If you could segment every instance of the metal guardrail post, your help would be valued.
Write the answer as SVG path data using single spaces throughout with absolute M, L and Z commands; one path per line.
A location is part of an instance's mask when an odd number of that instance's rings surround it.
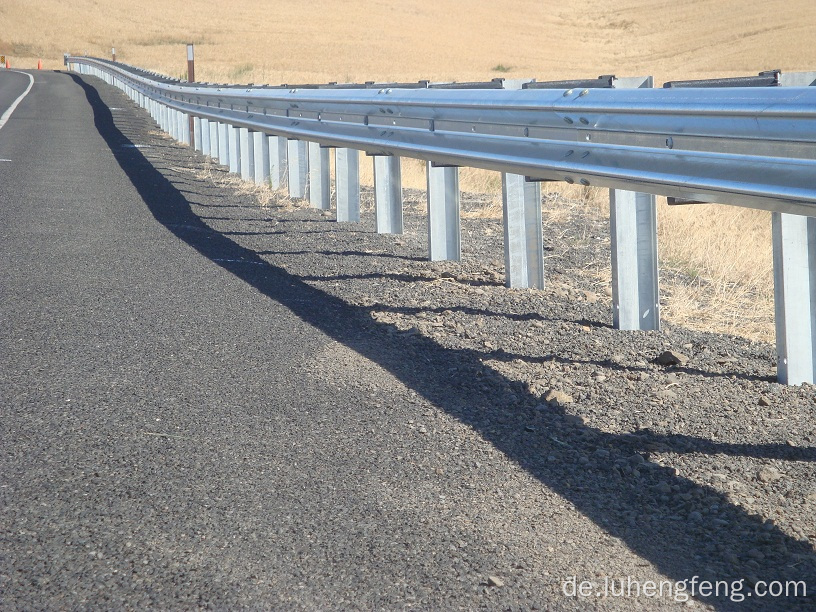
M 374 157 L 375 211 L 377 233 L 403 234 L 403 218 L 400 157 L 379 155 Z
M 171 123 L 172 131 L 172 136 L 177 142 L 183 140 L 183 128 L 182 123 L 183 119 L 183 115 L 179 110 L 172 109 L 172 125 Z
M 192 145 L 194 149 L 198 151 L 202 151 L 202 122 L 201 117 L 193 116 L 193 124 Z
M 279 189 L 286 185 L 288 172 L 287 161 L 287 153 L 288 143 L 286 138 L 272 135 L 268 138 L 269 144 L 269 173 L 270 187 L 273 189 Z
M 248 128 L 238 128 L 240 152 L 239 154 L 240 164 L 240 175 L 243 180 L 254 181 L 254 138 Z
M 502 176 L 503 196 L 503 214 L 506 286 L 510 288 L 527 288 L 544 289 L 543 244 L 541 196 L 540 182 L 527 181 L 524 176 L 504 172 Z
M 260 131 L 252 132 L 252 142 L 254 166 L 254 180 L 257 185 L 269 185 L 269 139 L 268 135 Z
M 657 224 L 657 209 L 655 195 L 624 190 L 610 189 L 610 233 L 611 241 L 613 320 L 614 328 L 622 330 L 660 330 Z M 614 82 L 614 88 L 653 88 L 653 77 L 618 78 Z
M 309 198 L 311 206 L 323 210 L 329 210 L 331 201 L 330 152 L 328 148 L 322 147 L 319 143 L 309 142 Z
M 200 123 L 200 136 L 201 150 L 202 154 L 209 156 L 210 154 L 210 123 L 208 119 L 201 118 Z
M 289 195 L 293 198 L 308 198 L 308 164 L 307 143 L 304 141 L 291 139 L 287 141 L 287 158 Z
M 650 194 L 614 189 L 610 191 L 610 222 L 612 277 L 613 325 L 617 330 L 656 330 L 660 329 L 657 241 L 657 214 L 655 197 Z
M 503 219 L 505 266 L 505 285 L 510 288 L 544 288 L 543 232 L 542 227 L 541 192 L 539 183 L 526 181 L 524 176 L 506 173 L 502 173 Z M 520 89 L 523 85 L 522 81 L 505 82 L 504 89 Z
M 232 125 L 227 123 L 227 137 L 229 161 L 228 163 L 230 172 L 234 174 L 240 174 L 241 170 L 240 147 L 240 136 L 239 129 Z
M 229 125 L 223 122 L 218 122 L 218 160 L 221 165 L 229 166 L 230 153 L 229 148 Z
M 434 261 L 450 260 L 458 262 L 461 258 L 459 168 L 450 166 L 446 167 L 437 166 L 430 162 L 426 162 L 427 182 L 429 260 Z
M 190 128 L 190 124 L 189 115 L 180 111 L 179 116 L 180 125 L 179 123 L 180 136 L 181 136 L 180 140 L 183 144 L 190 145 L 192 144 L 192 134 Z
M 337 206 L 337 222 L 360 222 L 360 193 L 359 170 L 359 151 L 355 149 L 343 148 L 336 148 L 335 153 L 335 183 Z
M 816 382 L 816 218 L 773 212 L 772 223 L 776 340 L 777 354 L 777 378 L 780 383 L 792 385 Z M 816 72 L 780 74 L 780 86 L 796 86 L 801 87 L 816 86 Z
M 777 365 L 777 377 L 780 383 L 794 385 L 816 381 L 816 218 L 772 212 L 776 340 L 778 358 Z
M 211 120 L 209 122 L 209 129 L 210 151 L 209 153 L 210 157 L 216 160 L 218 159 L 219 151 L 219 134 L 218 127 L 219 125 L 217 121 Z

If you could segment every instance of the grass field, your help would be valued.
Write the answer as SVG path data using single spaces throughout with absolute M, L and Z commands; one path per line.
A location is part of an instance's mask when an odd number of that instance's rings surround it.
M 7 0 L 0 4 L 0 55 L 9 55 L 13 67 L 34 67 L 41 58 L 46 69 L 61 68 L 63 52 L 109 57 L 111 47 L 116 47 L 119 60 L 181 78 L 186 74 L 186 42 L 195 42 L 197 76 L 200 81 L 278 83 L 379 80 L 484 80 L 496 77 L 570 78 L 614 74 L 621 76 L 653 75 L 658 83 L 671 79 L 753 74 L 766 69 L 816 70 L 816 49 L 812 34 L 816 21 L 816 0 L 515 0 L 314 0 L 307 2 L 275 0 L 142 0 L 138 2 L 85 0 Z M 699 206 L 670 210 L 662 204 L 660 237 L 662 265 L 680 272 L 692 282 L 665 285 L 666 318 L 689 325 L 768 340 L 773 337 L 770 231 L 769 214 L 729 207 Z M 469 172 L 462 180 L 463 189 L 496 192 L 498 181 L 489 173 Z M 407 166 L 406 185 L 423 186 L 421 165 Z M 603 207 L 603 193 L 578 193 L 592 206 Z

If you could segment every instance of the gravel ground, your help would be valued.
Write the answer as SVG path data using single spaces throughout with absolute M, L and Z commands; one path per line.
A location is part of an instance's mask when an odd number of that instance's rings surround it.
M 350 390 L 369 399 L 356 405 L 319 406 L 286 422 L 302 445 L 319 445 L 342 429 L 344 452 L 323 455 L 322 461 L 341 463 L 365 457 L 371 461 L 350 482 L 312 482 L 327 502 L 316 522 L 316 533 L 338 520 L 331 503 L 340 488 L 351 488 L 367 510 L 355 526 L 362 541 L 375 537 L 379 547 L 364 558 L 305 539 L 295 567 L 277 567 L 277 585 L 264 573 L 265 585 L 232 584 L 247 595 L 230 605 L 316 608 L 657 609 L 689 606 L 718 609 L 812 609 L 816 603 L 816 387 L 785 387 L 775 382 L 775 352 L 770 345 L 667 325 L 662 332 L 620 332 L 611 328 L 611 292 L 602 280 L 610 265 L 607 222 L 569 202 L 545 199 L 544 227 L 547 288 L 539 291 L 504 288 L 501 220 L 466 215 L 462 222 L 463 262 L 428 262 L 424 192 L 405 191 L 405 234 L 393 236 L 375 234 L 371 190 L 364 190 L 363 222 L 338 225 L 330 214 L 276 197 L 266 204 L 251 190 L 237 188 L 224 169 L 159 134 L 140 110 L 116 113 L 115 124 L 182 196 L 188 221 L 164 222 L 168 229 L 264 296 L 284 306 L 330 339 L 321 350 L 297 365 L 305 386 L 314 380 L 343 396 Z M 606 580 L 627 580 L 722 580 L 738 589 L 732 594 L 696 598 L 599 596 Z M 426 584 L 393 574 L 389 582 L 374 584 L 354 572 L 376 564 L 399 566 L 407 560 L 435 579 Z M 760 598 L 765 582 L 806 580 L 807 597 Z M 594 582 L 591 597 L 565 597 L 563 584 L 570 579 Z M 127 106 L 120 93 L 88 78 L 109 106 Z M 297 511 L 297 498 L 282 496 L 281 530 Z M 478 209 L 479 199 L 463 195 L 465 212 Z M 309 482 L 310 465 L 289 465 Z M 668 350 L 676 357 L 664 365 L 657 359 Z M 228 514 L 229 499 L 214 508 Z

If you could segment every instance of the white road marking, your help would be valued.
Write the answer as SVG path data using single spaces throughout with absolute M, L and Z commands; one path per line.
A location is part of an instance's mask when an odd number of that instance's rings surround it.
M 33 76 L 27 73 L 16 71 L 9 71 L 12 72 L 16 72 L 28 76 L 30 81 L 28 87 L 0 117 L 0 130 L 5 125 L 11 115 L 19 104 L 29 92 L 34 84 L 34 80 Z
M 0 162 L 12 162 L 12 160 L 8 159 L 0 159 Z

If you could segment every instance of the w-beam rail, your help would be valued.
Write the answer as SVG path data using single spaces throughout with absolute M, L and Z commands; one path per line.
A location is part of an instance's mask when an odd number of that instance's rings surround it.
M 428 180 L 429 257 L 434 260 L 460 259 L 458 166 L 470 166 L 503 172 L 506 285 L 519 288 L 544 288 L 540 180 L 610 188 L 614 325 L 621 330 L 660 329 L 655 195 L 665 195 L 677 201 L 723 203 L 773 212 L 778 378 L 786 384 L 813 383 L 816 376 L 816 102 L 816 73 L 763 73 L 749 85 L 684 82 L 673 87 L 652 88 L 652 77 L 620 79 L 606 75 L 596 80 L 547 82 L 494 80 L 486 83 L 345 84 L 280 86 L 241 86 L 183 82 L 109 60 L 66 56 L 66 64 L 77 72 L 95 75 L 124 90 L 173 137 L 216 159 L 244 178 L 277 188 L 287 185 L 292 197 L 308 197 L 315 208 L 331 208 L 330 149 L 335 149 L 337 221 L 359 221 L 359 151 L 374 157 L 376 227 L 380 233 L 402 233 L 401 156 L 426 160 Z

